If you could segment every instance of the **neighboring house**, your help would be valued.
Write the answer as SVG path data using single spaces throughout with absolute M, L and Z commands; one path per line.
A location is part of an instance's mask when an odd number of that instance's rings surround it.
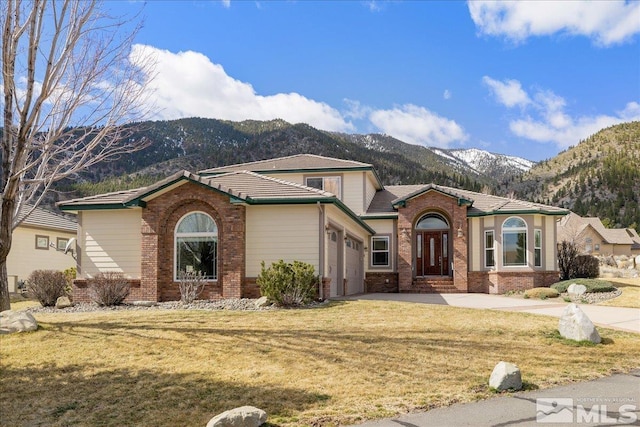
M 77 233 L 77 225 L 75 221 L 59 214 L 38 207 L 29 214 L 32 206 L 24 206 L 18 214 L 18 224 L 12 235 L 12 244 L 7 260 L 7 269 L 9 281 L 9 292 L 17 292 L 18 281 L 26 281 L 32 271 L 42 269 L 63 270 L 76 266 L 76 261 L 72 256 L 72 252 L 64 253 L 68 245 L 75 247 L 74 243 L 71 239 L 75 238 Z
M 596 217 L 581 217 L 575 213 L 571 213 L 558 222 L 558 242 L 565 240 L 576 243 L 580 252 L 585 254 L 602 255 L 625 255 L 630 256 L 640 254 L 640 237 L 636 231 L 630 228 L 622 229 L 611 229 L 605 228 L 600 219 Z
M 256 281 L 263 260 L 268 267 L 272 262 L 299 260 L 313 264 L 321 279 L 320 298 L 370 292 L 468 292 L 501 293 L 510 290 L 550 285 L 558 280 L 556 225 L 557 218 L 569 212 L 564 209 L 435 185 L 383 186 L 377 173 L 370 164 L 311 155 L 293 156 L 205 170 L 198 173 L 181 172 L 148 187 L 72 200 L 59 204 L 63 211 L 78 213 L 78 278 L 74 286 L 75 300 L 88 298 L 86 279 L 107 270 L 123 272 L 133 285 L 129 300 L 175 301 L 180 297 L 177 282 L 180 271 L 201 271 L 210 282 L 201 298 L 254 297 L 260 295 Z

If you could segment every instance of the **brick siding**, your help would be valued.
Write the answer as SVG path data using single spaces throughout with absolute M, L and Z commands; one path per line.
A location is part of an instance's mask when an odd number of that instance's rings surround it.
M 396 293 L 399 291 L 398 286 L 398 273 L 388 272 L 367 272 L 365 279 L 365 292 L 370 293 Z

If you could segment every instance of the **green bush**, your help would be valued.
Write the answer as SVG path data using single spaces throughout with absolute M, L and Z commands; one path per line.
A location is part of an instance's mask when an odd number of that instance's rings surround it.
M 551 288 L 555 289 L 561 293 L 566 293 L 569 286 L 574 283 L 583 285 L 587 288 L 586 291 L 587 293 L 610 292 L 617 290 L 610 282 L 602 280 L 594 279 L 573 279 L 559 282 L 552 285 Z
M 285 306 L 297 306 L 309 303 L 315 298 L 317 290 L 318 277 L 315 273 L 314 265 L 298 261 L 291 263 L 287 263 L 282 260 L 273 263 L 269 268 L 265 268 L 264 260 L 261 264 L 261 272 L 257 279 L 257 283 L 260 287 L 261 294 L 278 305 Z
M 67 281 L 64 272 L 52 270 L 35 270 L 30 275 L 27 281 L 27 291 L 30 297 L 36 299 L 43 307 L 54 306 L 58 298 L 67 295 L 66 289 L 67 285 Z
M 541 299 L 554 298 L 559 296 L 559 292 L 556 289 L 544 287 L 539 287 L 526 290 L 524 294 L 525 298 L 532 298 Z
M 116 272 L 104 272 L 97 275 L 93 278 L 88 279 L 89 296 L 91 300 L 101 306 L 111 306 L 121 304 L 128 295 L 130 291 L 130 286 L 129 282 L 122 273 Z

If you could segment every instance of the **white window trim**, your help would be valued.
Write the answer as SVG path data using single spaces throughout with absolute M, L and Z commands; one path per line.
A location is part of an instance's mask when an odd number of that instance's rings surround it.
M 177 230 L 182 221 L 189 215 L 199 213 L 203 214 L 210 218 L 216 226 L 217 231 L 218 229 L 218 225 L 212 216 L 205 212 L 201 211 L 190 211 L 181 217 L 175 224 L 173 236 L 173 250 L 174 254 L 173 265 L 173 282 L 179 282 L 178 275 L 178 270 L 177 259 L 178 255 L 177 246 L 177 241 L 179 237 L 200 237 L 205 236 L 210 233 L 178 233 Z M 208 282 L 218 282 L 218 272 L 219 264 L 216 259 L 216 265 L 215 278 L 204 279 Z M 219 245 L 218 232 L 215 233 L 216 244 Z M 216 258 L 218 255 L 218 250 L 216 250 Z
M 491 229 L 493 230 L 485 230 L 484 233 L 484 267 L 487 268 L 495 268 L 496 266 L 496 249 L 495 230 Z M 493 253 L 493 265 L 487 265 L 487 253 L 490 249 Z M 492 240 L 493 246 L 490 248 L 486 247 L 487 237 L 488 234 L 492 234 L 493 236 Z
M 518 216 L 511 216 L 504 220 L 502 224 L 501 230 L 502 242 L 502 266 L 505 268 L 520 268 L 529 266 L 529 252 L 528 248 L 529 240 L 528 225 L 526 221 L 522 218 Z M 504 256 L 505 256 L 505 228 L 504 226 L 506 222 L 514 218 L 521 220 L 525 225 L 525 227 L 520 227 L 508 228 L 506 229 L 508 233 L 519 233 L 524 231 L 526 240 L 525 245 L 525 260 L 524 264 L 506 264 Z
M 370 245 L 370 268 L 387 268 L 391 267 L 391 241 L 390 236 L 371 236 Z M 374 253 L 384 253 L 387 252 L 387 264 L 374 264 Z M 374 246 L 373 244 L 374 240 L 386 240 L 387 244 L 387 249 L 383 251 L 384 250 L 374 250 Z
M 542 241 L 543 237 L 541 229 L 534 229 L 534 267 L 542 267 L 543 263 L 542 257 L 543 253 L 543 245 Z M 540 250 L 540 265 L 536 265 L 536 261 L 535 256 L 536 250 Z M 539 240 L 540 246 L 536 246 L 536 236 L 539 235 Z

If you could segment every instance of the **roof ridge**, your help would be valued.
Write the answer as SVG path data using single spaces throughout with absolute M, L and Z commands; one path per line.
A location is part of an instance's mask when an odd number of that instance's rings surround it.
M 335 194 L 311 187 L 278 178 L 272 177 L 267 175 L 263 175 L 256 173 L 252 171 L 236 171 L 236 173 L 242 173 L 249 174 L 256 177 L 269 181 L 291 186 L 297 188 L 309 190 L 315 193 L 330 197 L 338 197 Z

